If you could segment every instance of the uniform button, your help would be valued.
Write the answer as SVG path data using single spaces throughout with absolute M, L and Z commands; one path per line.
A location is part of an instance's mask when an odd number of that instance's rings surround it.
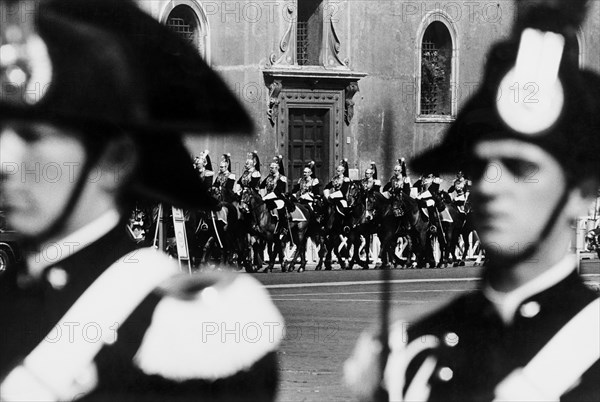
M 459 342 L 459 335 L 454 332 L 449 332 L 445 334 L 444 338 L 444 342 L 447 346 L 452 347 L 456 346 Z
M 438 374 L 439 379 L 444 382 L 449 382 L 453 377 L 453 371 L 451 368 L 447 367 L 443 367 L 439 369 Z
M 57 290 L 61 290 L 67 285 L 68 281 L 68 275 L 64 269 L 56 267 L 53 267 L 48 271 L 47 276 L 47 281 L 49 282 L 53 289 Z
M 525 318 L 532 318 L 536 316 L 540 311 L 541 308 L 539 303 L 534 301 L 532 301 L 522 305 L 519 310 L 521 316 Z

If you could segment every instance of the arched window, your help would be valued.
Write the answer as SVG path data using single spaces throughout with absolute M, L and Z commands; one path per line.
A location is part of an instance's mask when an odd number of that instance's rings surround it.
M 428 12 L 421 24 L 417 37 L 417 60 L 416 73 L 418 86 L 417 97 L 417 120 L 426 121 L 450 121 L 456 114 L 455 90 L 457 83 L 457 64 L 456 31 L 451 23 L 451 19 L 440 10 Z
M 179 35 L 185 40 L 195 47 L 203 58 L 208 61 L 209 55 L 208 26 L 205 14 L 199 5 L 194 2 L 174 1 L 168 3 L 168 8 L 162 11 L 163 16 L 161 19 L 167 27 Z
M 437 21 L 430 24 L 423 37 L 421 51 L 421 108 L 420 110 L 422 115 L 451 115 L 451 70 L 452 50 L 451 39 L 448 31 L 446 27 L 443 23 Z

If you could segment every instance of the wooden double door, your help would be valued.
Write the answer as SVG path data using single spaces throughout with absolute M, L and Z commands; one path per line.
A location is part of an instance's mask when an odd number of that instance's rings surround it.
M 309 108 L 290 108 L 289 113 L 288 142 L 288 164 L 286 172 L 288 179 L 295 183 L 302 175 L 303 169 L 311 160 L 315 162 L 315 168 L 314 172 L 317 178 L 324 184 L 330 180 L 330 154 L 329 143 L 330 145 L 329 109 Z

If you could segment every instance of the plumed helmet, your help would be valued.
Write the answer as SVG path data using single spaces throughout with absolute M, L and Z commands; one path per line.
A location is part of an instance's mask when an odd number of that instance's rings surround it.
M 230 171 L 231 171 L 231 154 L 229 153 L 225 153 L 224 155 L 223 153 L 221 160 L 226 162 L 227 164 L 227 170 Z
M 541 1 L 535 0 L 530 2 L 518 2 L 519 12 L 512 35 L 509 39 L 494 46 L 489 53 L 483 82 L 475 95 L 465 104 L 440 145 L 416 157 L 410 165 L 418 172 L 434 171 L 447 173 L 463 170 L 468 175 L 474 144 L 483 139 L 513 138 L 538 145 L 552 155 L 562 166 L 570 183 L 582 178 L 600 175 L 600 117 L 600 76 L 593 72 L 579 69 L 576 53 L 576 33 L 587 8 L 587 1 L 579 0 L 575 1 L 559 0 Z M 537 86 L 535 103 L 514 102 L 508 88 L 510 82 L 532 82 Z
M 283 157 L 281 154 L 274 157 L 273 156 L 273 161 L 278 164 L 278 170 L 281 175 L 285 176 L 283 161 Z
M 201 159 L 204 159 L 206 162 L 205 169 L 211 171 L 213 170 L 212 164 L 208 149 L 205 149 L 200 155 Z
M 257 152 L 256 150 L 248 154 L 248 158 L 253 160 L 256 171 L 260 172 L 260 160 Z
M 134 137 L 140 154 L 140 168 L 132 186 L 137 192 L 180 206 L 200 207 L 215 204 L 195 173 L 188 153 L 183 145 L 182 134 L 229 133 L 248 133 L 253 130 L 249 116 L 221 78 L 202 59 L 196 50 L 177 35 L 144 12 L 131 0 L 48 0 L 27 3 L 35 5 L 35 11 L 16 0 L 0 0 L 0 14 L 4 17 L 0 29 L 0 45 L 4 49 L 0 66 L 0 120 L 17 119 L 34 120 L 76 128 L 86 136 L 104 139 L 127 132 Z
M 345 177 L 349 177 L 349 167 L 347 158 L 344 158 L 344 159 L 340 161 L 340 166 L 344 167 L 344 175 Z
M 315 178 L 315 162 L 311 160 L 311 161 L 306 164 L 305 168 L 307 168 L 311 170 L 311 178 Z
M 373 172 L 373 179 L 377 180 L 377 170 L 376 163 L 373 161 L 372 160 L 369 164 L 369 168 L 367 169 L 371 169 Z
M 404 157 L 403 157 L 399 159 L 398 160 L 398 165 L 399 165 L 401 169 L 401 173 L 403 176 L 407 176 L 407 171 L 406 162 Z

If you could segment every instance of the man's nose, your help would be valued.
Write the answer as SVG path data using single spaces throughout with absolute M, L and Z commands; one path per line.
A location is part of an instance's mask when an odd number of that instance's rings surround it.
M 507 178 L 502 176 L 508 173 L 505 172 L 501 163 L 493 161 L 489 161 L 486 165 L 482 172 L 481 176 L 474 183 L 474 192 L 481 196 L 488 197 L 494 196 L 503 191 L 503 183 Z

